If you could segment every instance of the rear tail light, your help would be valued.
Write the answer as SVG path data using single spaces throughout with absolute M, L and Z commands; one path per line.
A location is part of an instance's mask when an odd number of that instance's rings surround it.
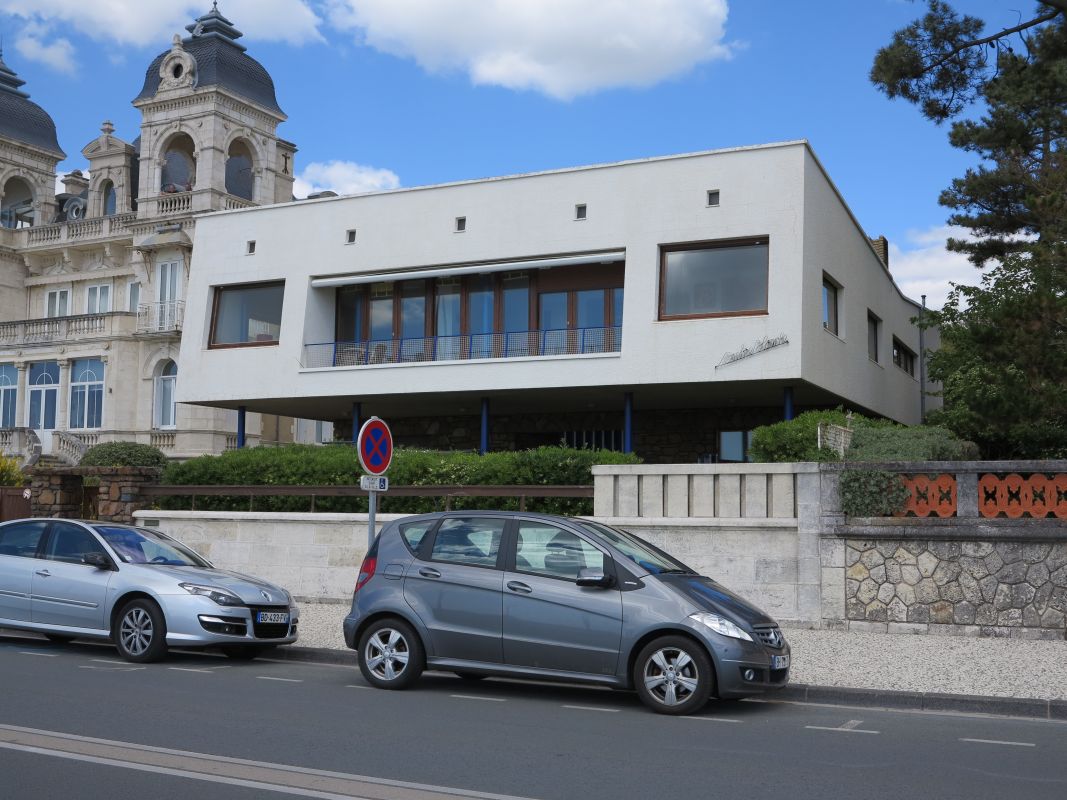
M 358 592 L 370 579 L 375 574 L 377 558 L 369 555 L 363 560 L 355 587 L 355 592 Z

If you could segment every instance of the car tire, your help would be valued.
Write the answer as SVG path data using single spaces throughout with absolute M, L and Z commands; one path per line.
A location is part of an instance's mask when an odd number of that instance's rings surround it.
M 68 635 L 46 633 L 43 634 L 48 641 L 58 644 L 65 644 L 73 641 L 76 637 Z
M 234 645 L 230 646 L 224 646 L 220 648 L 221 652 L 226 656 L 231 659 L 239 661 L 250 661 L 266 654 L 274 648 L 267 646 L 255 646 Z
M 636 690 L 642 702 L 654 712 L 671 715 L 684 715 L 693 713 L 703 707 L 711 696 L 715 685 L 714 669 L 710 657 L 700 645 L 685 636 L 664 636 L 652 641 L 641 650 L 635 662 L 633 679 Z
M 425 663 L 424 649 L 417 634 L 407 623 L 395 618 L 385 618 L 372 623 L 361 635 L 357 652 L 359 667 L 364 678 L 373 686 L 384 689 L 400 690 L 410 687 L 422 673 Z
M 165 618 L 159 606 L 152 600 L 140 598 L 126 603 L 115 617 L 111 637 L 123 659 L 136 663 L 148 663 L 160 660 L 167 652 Z

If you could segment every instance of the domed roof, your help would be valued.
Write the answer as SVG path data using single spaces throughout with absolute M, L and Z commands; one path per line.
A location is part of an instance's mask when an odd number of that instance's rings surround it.
M 29 95 L 19 89 L 25 84 L 4 62 L 0 52 L 0 137 L 11 139 L 46 151 L 60 159 L 65 159 L 66 155 L 59 146 L 54 120 L 42 108 L 28 99 Z
M 243 35 L 233 24 L 220 13 L 216 4 L 212 10 L 185 28 L 192 35 L 182 40 L 182 47 L 196 60 L 197 86 L 219 86 L 273 111 L 284 114 L 277 103 L 273 81 L 264 67 L 245 53 L 246 48 L 235 41 Z M 143 88 L 134 101 L 152 97 L 157 93 L 160 82 L 160 65 L 171 51 L 167 50 L 156 57 L 147 69 Z

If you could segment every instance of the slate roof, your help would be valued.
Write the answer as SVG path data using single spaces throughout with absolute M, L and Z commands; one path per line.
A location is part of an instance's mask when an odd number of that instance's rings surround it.
M 217 6 L 186 28 L 192 35 L 182 40 L 183 48 L 197 61 L 197 86 L 219 86 L 273 111 L 284 114 L 277 103 L 273 81 L 265 68 L 245 52 L 246 48 L 235 41 L 243 35 L 218 11 Z M 170 49 L 157 56 L 147 69 L 143 87 L 135 101 L 155 96 L 160 83 L 159 68 Z
M 39 106 L 28 99 L 29 95 L 19 88 L 25 84 L 4 62 L 0 52 L 0 137 L 11 139 L 47 151 L 60 159 L 65 159 L 66 155 L 59 146 L 55 125 L 50 115 Z

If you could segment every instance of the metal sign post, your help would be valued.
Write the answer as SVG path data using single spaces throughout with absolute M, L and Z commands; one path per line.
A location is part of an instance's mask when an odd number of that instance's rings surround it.
M 368 514 L 368 550 L 372 547 L 376 534 L 377 494 L 388 490 L 388 478 L 384 475 L 391 463 L 393 452 L 393 442 L 391 432 L 387 424 L 378 417 L 371 417 L 361 426 L 357 439 L 357 452 L 361 466 L 369 475 L 361 476 L 360 487 L 368 492 L 369 503 Z

